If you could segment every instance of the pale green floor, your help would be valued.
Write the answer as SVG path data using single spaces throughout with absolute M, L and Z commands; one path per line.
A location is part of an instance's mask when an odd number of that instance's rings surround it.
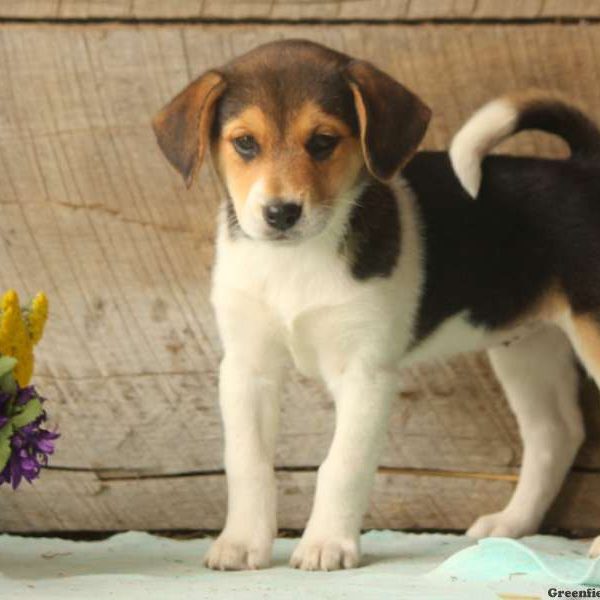
M 100 600 L 107 599 L 140 600 L 260 599 L 295 600 L 304 598 L 377 600 L 430 599 L 448 600 L 459 599 L 478 600 L 497 599 L 509 594 L 535 598 L 548 598 L 548 588 L 555 587 L 564 590 L 585 589 L 576 585 L 561 583 L 558 578 L 600 582 L 600 565 L 585 558 L 588 543 L 554 537 L 536 536 L 526 539 L 524 547 L 503 540 L 477 546 L 465 537 L 435 534 L 410 534 L 383 531 L 366 533 L 362 538 L 363 567 L 350 571 L 305 573 L 288 568 L 287 561 L 297 540 L 281 539 L 276 541 L 273 567 L 264 571 L 220 573 L 202 568 L 200 560 L 210 540 L 179 541 L 134 532 L 118 535 L 100 542 L 76 542 L 58 539 L 0 536 L 0 598 L 15 600 L 55 599 Z M 539 558 L 546 562 L 540 566 Z

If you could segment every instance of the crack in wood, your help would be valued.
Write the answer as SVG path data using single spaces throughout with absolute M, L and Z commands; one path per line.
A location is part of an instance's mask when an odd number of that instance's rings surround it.
M 76 211 L 83 210 L 83 211 L 98 212 L 113 217 L 117 218 L 124 223 L 153 228 L 157 230 L 173 233 L 193 233 L 191 228 L 160 223 L 124 216 L 120 210 L 114 209 L 100 203 L 88 204 L 87 205 L 71 203 L 63 201 L 53 201 L 48 204 L 56 206 L 68 208 Z
M 25 207 L 40 206 L 53 206 L 70 209 L 74 211 L 85 211 L 102 213 L 108 216 L 116 218 L 123 223 L 137 225 L 144 227 L 150 227 L 157 230 L 172 233 L 183 233 L 194 234 L 193 228 L 160 223 L 124 216 L 120 210 L 114 209 L 100 203 L 88 204 L 79 204 L 62 201 L 53 200 L 44 202 L 0 202 L 0 206 L 4 207 L 11 206 Z M 213 243 L 212 239 L 207 242 Z
M 93 473 L 103 482 L 112 482 L 151 479 L 159 480 L 164 479 L 221 476 L 225 476 L 225 469 L 214 469 L 196 470 L 168 473 L 157 473 L 147 470 L 126 469 L 105 467 L 106 468 L 87 468 L 52 465 L 45 468 L 57 472 L 82 473 L 88 474 Z M 427 477 L 435 477 L 514 482 L 518 482 L 518 472 L 506 473 L 490 473 L 478 471 L 441 470 L 437 469 L 423 469 L 419 468 L 382 466 L 377 469 L 378 474 L 395 476 L 402 475 L 409 475 Z M 318 465 L 302 465 L 298 466 L 274 466 L 275 473 L 303 473 L 307 472 L 314 473 L 318 472 Z M 580 467 L 574 467 L 571 472 L 575 473 L 598 474 L 600 469 Z
M 600 15 L 565 16 L 506 17 L 435 17 L 365 18 L 361 17 L 307 18 L 296 19 L 292 18 L 246 17 L 240 18 L 216 17 L 146 17 L 130 18 L 102 17 L 0 17 L 0 26 L 13 26 L 84 27 L 88 28 L 145 26 L 152 27 L 211 25 L 219 26 L 226 25 L 243 26 L 247 25 L 272 26 L 284 25 L 301 27 L 315 25 L 348 27 L 364 25 L 391 26 L 420 26 L 424 25 L 445 26 L 480 25 L 509 26 L 533 26 L 553 24 L 561 25 L 600 24 Z
M 93 473 L 103 482 L 140 480 L 141 479 L 164 479 L 197 477 L 220 476 L 226 475 L 224 469 L 214 469 L 178 472 L 172 473 L 156 473 L 146 470 L 107 468 L 95 469 L 52 465 L 46 468 L 55 472 L 88 473 Z M 395 467 L 383 466 L 378 469 L 378 473 L 384 475 L 410 475 L 428 477 L 437 477 L 479 479 L 516 482 L 518 478 L 518 474 L 506 473 L 493 473 L 458 471 L 446 471 L 434 469 L 421 469 L 405 467 Z M 288 473 L 317 472 L 318 465 L 306 465 L 304 466 L 276 466 L 274 470 L 278 473 Z
M 132 379 L 153 377 L 174 376 L 209 376 L 215 373 L 212 371 L 186 370 L 163 371 L 132 373 L 114 373 L 108 374 L 73 376 L 75 375 L 55 375 L 51 373 L 39 373 L 35 375 L 36 379 L 51 381 L 107 381 L 117 379 Z

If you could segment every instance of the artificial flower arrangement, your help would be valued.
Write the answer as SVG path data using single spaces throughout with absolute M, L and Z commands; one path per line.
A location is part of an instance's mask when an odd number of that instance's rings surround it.
M 29 384 L 33 371 L 34 358 L 33 347 L 41 340 L 48 312 L 48 302 L 46 296 L 40 292 L 25 308 L 20 306 L 18 295 L 12 290 L 5 293 L 0 300 L 0 484 L 9 483 L 15 490 L 23 480 L 31 482 L 38 477 L 42 467 L 47 465 L 49 455 L 54 452 L 54 441 L 59 437 L 57 433 L 43 428 L 47 416 L 43 406 L 45 399 Z

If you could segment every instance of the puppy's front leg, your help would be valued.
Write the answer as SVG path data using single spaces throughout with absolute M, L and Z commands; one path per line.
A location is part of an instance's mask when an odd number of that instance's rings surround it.
M 361 523 L 368 504 L 370 490 L 384 440 L 390 401 L 393 396 L 396 380 L 392 373 L 359 362 L 345 369 L 344 373 L 330 381 L 329 386 L 335 397 L 337 418 L 334 436 L 327 458 L 319 469 L 315 499 L 312 513 L 303 536 L 291 559 L 292 566 L 308 570 L 328 570 L 357 567 L 360 558 L 359 541 Z
M 224 570 L 261 568 L 270 565 L 272 541 L 276 534 L 276 484 L 273 466 L 276 436 L 278 425 L 279 400 L 285 352 L 279 343 L 275 327 L 269 321 L 264 306 L 249 306 L 246 299 L 241 310 L 219 308 L 218 317 L 225 353 L 220 370 L 220 403 L 225 431 L 225 464 L 228 487 L 228 510 L 225 528 L 208 552 L 204 562 L 210 568 Z

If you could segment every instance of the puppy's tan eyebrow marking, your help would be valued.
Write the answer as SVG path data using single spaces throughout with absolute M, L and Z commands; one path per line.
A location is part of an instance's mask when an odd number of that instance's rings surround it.
M 290 133 L 300 137 L 305 137 L 313 133 L 319 133 L 333 135 L 340 137 L 346 137 L 350 136 L 352 132 L 346 123 L 334 116 L 325 112 L 315 101 L 309 100 L 304 103 L 294 114 L 289 125 Z
M 260 137 L 266 136 L 269 129 L 268 118 L 259 106 L 253 105 L 245 109 L 239 114 L 225 123 L 223 130 L 222 136 L 227 139 L 232 139 L 238 136 L 246 134 L 251 134 Z

